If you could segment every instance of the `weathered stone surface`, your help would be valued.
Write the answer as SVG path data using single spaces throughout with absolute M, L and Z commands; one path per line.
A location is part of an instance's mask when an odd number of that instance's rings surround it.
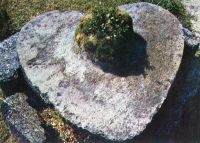
M 13 35 L 12 36 L 5 40 L 0 43 L 0 82 L 5 81 L 7 81 L 13 78 L 16 78 L 17 76 L 17 70 L 19 67 L 19 63 L 17 55 L 16 45 L 16 41 L 19 34 L 20 33 L 17 33 Z
M 191 21 L 192 25 L 192 29 L 197 37 L 199 37 L 199 41 L 200 39 L 200 1 L 198 0 L 183 0 L 183 2 L 186 6 L 186 8 L 191 14 L 195 15 L 197 19 L 195 20 L 193 20 Z
M 195 34 L 188 29 L 183 27 L 182 28 L 183 32 L 185 37 L 195 37 Z
M 192 58 L 194 56 L 198 49 L 200 44 L 200 43 L 199 39 L 198 41 L 197 38 L 193 37 L 195 38 L 191 38 L 187 37 L 186 39 L 185 37 L 185 46 L 184 47 L 186 51 L 187 49 L 187 53 L 192 56 L 190 57 Z
M 198 128 L 199 110 L 199 106 L 198 104 L 200 99 L 199 96 L 200 90 L 199 86 L 200 80 L 200 64 L 199 60 L 193 57 L 193 59 L 188 61 L 188 55 L 184 52 L 184 53 L 180 69 L 176 77 L 176 79 L 172 85 L 168 94 L 167 98 L 158 113 L 154 117 L 153 121 L 149 124 L 144 132 L 135 138 L 134 138 L 133 142 L 140 142 L 145 143 L 154 142 L 158 143 L 163 142 L 167 143 L 184 142 L 198 142 L 199 136 L 198 138 L 199 132 Z M 193 101 L 196 99 L 198 101 Z
M 22 93 L 16 93 L 16 94 L 9 97 L 4 100 L 1 106 L 1 110 L 3 118 L 4 118 L 7 125 L 9 129 L 15 136 L 18 140 L 19 143 L 41 143 L 45 141 L 44 130 L 40 125 L 39 117 L 34 109 L 30 107 L 26 101 L 27 97 Z
M 193 58 L 199 47 L 200 43 L 200 41 L 193 32 L 192 33 L 189 29 L 185 28 L 182 27 L 182 28 L 184 35 L 185 39 L 184 37 L 184 45 L 185 43 L 184 47 L 184 51 L 188 54 L 186 55 L 190 55 L 187 57 L 191 59 L 190 60 Z
M 163 122 L 161 127 L 157 130 L 157 134 L 164 137 L 169 141 L 175 140 L 174 135 L 177 133 L 172 134 L 172 131 L 174 131 L 174 128 L 180 126 L 180 121 L 183 120 L 182 116 L 183 116 L 184 113 L 183 108 L 185 105 L 185 103 L 189 101 L 190 97 L 195 96 L 198 90 L 200 81 L 200 64 L 198 60 L 195 60 L 193 59 L 188 69 L 188 72 L 184 82 L 181 86 L 179 92 L 179 94 L 175 97 L 174 98 L 173 102 L 169 108 L 168 107 L 167 111 L 164 118 L 163 116 Z M 180 133 L 180 128 L 179 131 Z M 187 118 L 183 118 L 185 119 Z
M 17 44 L 19 58 L 21 66 L 30 85 L 41 93 L 46 95 L 63 116 L 78 126 L 86 129 L 93 133 L 100 134 L 108 139 L 119 140 L 124 140 L 132 138 L 144 130 L 154 115 L 159 109 L 165 99 L 179 67 L 183 52 L 184 42 L 183 33 L 179 25 L 179 21 L 172 14 L 158 6 L 146 3 L 137 3 L 120 6 L 120 8 L 127 11 L 133 19 L 133 28 L 141 37 L 137 39 L 137 45 L 145 49 L 148 55 L 148 61 L 149 67 L 154 67 L 154 69 L 145 69 L 146 77 L 141 74 L 135 74 L 125 77 L 120 77 L 114 74 L 103 72 L 102 69 L 95 65 L 89 60 L 80 54 L 76 54 L 73 50 L 73 46 L 77 46 L 73 37 L 79 18 L 84 15 L 75 11 L 54 11 L 43 14 L 33 19 L 24 26 L 20 32 Z

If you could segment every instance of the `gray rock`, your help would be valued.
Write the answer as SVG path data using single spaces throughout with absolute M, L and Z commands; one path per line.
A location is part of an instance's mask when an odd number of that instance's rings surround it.
M 200 1 L 198 0 L 183 0 L 183 3 L 187 6 L 185 7 L 191 14 L 196 16 L 196 20 L 191 20 L 192 28 L 192 29 L 196 36 L 200 38 L 200 23 L 199 25 L 200 21 Z
M 191 58 L 194 56 L 198 49 L 199 48 L 200 42 L 196 37 L 190 38 L 192 37 L 186 37 L 185 40 L 185 44 L 184 49 L 188 54 L 190 57 Z
M 200 80 L 200 64 L 199 60 L 193 57 L 190 63 L 186 62 L 188 59 L 186 54 L 184 54 L 183 57 L 179 72 L 178 73 L 176 79 L 172 85 L 168 94 L 167 98 L 159 111 L 155 117 L 154 115 L 154 120 L 150 123 L 146 130 L 136 138 L 133 142 L 140 142 L 144 143 L 155 142 L 161 143 L 160 142 L 170 143 L 183 142 L 198 142 L 199 136 L 198 124 L 199 116 L 199 103 L 200 99 L 199 96 L 200 90 L 199 86 Z
M 24 26 L 21 31 L 17 43 L 17 48 L 21 66 L 28 82 L 33 88 L 38 90 L 41 94 L 45 94 L 49 101 L 53 103 L 56 109 L 58 109 L 65 118 L 78 126 L 88 130 L 93 133 L 100 134 L 108 139 L 117 140 L 123 140 L 130 139 L 139 134 L 145 129 L 147 124 L 151 122 L 152 118 L 158 111 L 166 97 L 169 89 L 175 77 L 180 64 L 183 52 L 184 42 L 183 33 L 180 27 L 177 18 L 167 11 L 160 7 L 147 3 L 138 3 L 120 6 L 120 8 L 128 12 L 133 20 L 133 27 L 136 33 L 138 33 L 137 45 L 145 50 L 148 55 L 147 64 L 155 69 L 150 70 L 147 66 L 144 70 L 146 77 L 141 73 L 133 74 L 125 77 L 121 77 L 111 73 L 105 72 L 99 67 L 83 56 L 74 52 L 73 47 L 78 47 L 74 40 L 74 34 L 79 18 L 84 14 L 74 11 L 54 11 L 43 14 L 33 19 Z
M 12 36 L 5 40 L 0 43 L 0 82 L 9 81 L 9 80 L 17 77 L 17 70 L 19 67 L 19 63 L 17 54 L 16 45 L 16 41 L 19 34 L 20 33 L 17 33 L 13 35 Z
M 39 117 L 38 117 L 37 113 L 34 109 L 30 107 L 26 101 L 27 97 L 22 93 L 16 93 L 16 94 L 9 97 L 4 100 L 3 101 L 1 108 L 2 115 L 9 129 L 12 133 L 17 138 L 19 143 L 41 143 L 45 141 L 44 130 L 40 125 Z
M 200 43 L 200 39 L 198 37 L 197 38 L 195 34 L 188 29 L 187 28 L 183 28 L 181 24 L 181 26 L 184 34 L 185 40 L 184 39 L 185 43 L 185 44 L 184 48 L 185 52 L 189 55 L 188 58 L 192 59 L 199 47 Z
M 171 134 L 175 127 L 180 126 L 179 124 L 182 119 L 182 115 L 184 114 L 183 110 L 183 106 L 184 108 L 186 102 L 197 93 L 199 87 L 200 79 L 200 71 L 199 73 L 200 68 L 200 64 L 198 60 L 195 60 L 193 59 L 188 69 L 188 74 L 187 72 L 186 78 L 184 82 L 181 86 L 179 92 L 179 94 L 175 97 L 173 102 L 166 113 L 166 117 L 163 117 L 163 122 L 161 127 L 157 130 L 157 134 L 160 136 L 162 136 L 168 138 L 169 141 Z M 175 139 L 171 138 L 171 141 Z M 184 119 L 186 119 L 185 117 Z
M 186 28 L 182 28 L 183 32 L 184 32 L 184 36 L 187 37 L 195 37 L 195 34 L 188 29 Z

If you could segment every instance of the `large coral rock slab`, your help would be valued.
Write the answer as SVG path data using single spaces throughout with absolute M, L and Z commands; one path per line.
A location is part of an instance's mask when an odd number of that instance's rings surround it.
M 150 67 L 155 67 L 151 70 L 145 69 L 145 74 L 133 74 L 126 77 L 121 77 L 111 73 L 105 72 L 82 55 L 75 53 L 73 49 L 77 46 L 73 37 L 78 21 L 83 14 L 75 11 L 54 11 L 43 14 L 33 19 L 23 27 L 19 35 L 17 45 L 20 62 L 21 66 L 29 84 L 42 95 L 45 100 L 47 99 L 54 104 L 55 108 L 57 108 L 65 118 L 78 126 L 88 130 L 93 133 L 99 134 L 113 140 L 124 140 L 132 138 L 143 131 L 154 115 L 158 111 L 166 97 L 169 89 L 175 77 L 181 61 L 184 45 L 183 34 L 176 17 L 160 7 L 146 3 L 138 3 L 120 6 L 127 11 L 133 19 L 133 29 L 141 36 L 136 43 L 137 47 L 142 47 L 146 50 L 148 57 L 147 62 Z

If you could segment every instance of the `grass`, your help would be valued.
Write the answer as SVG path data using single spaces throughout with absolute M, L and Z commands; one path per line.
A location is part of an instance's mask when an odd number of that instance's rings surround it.
M 90 8 L 94 7 L 95 4 L 99 2 L 99 0 L 92 0 L 94 1 L 88 0 L 61 0 L 63 1 L 57 0 L 41 0 L 43 1 L 37 0 L 1 0 L 0 3 L 0 40 L 1 41 L 15 32 L 20 30 L 22 26 L 28 22 L 29 20 L 42 13 L 58 9 L 63 10 L 75 10 L 83 12 L 87 12 Z M 181 0 L 110 0 L 108 1 L 102 1 L 107 5 L 111 5 L 112 3 L 116 3 L 116 5 L 120 5 L 128 3 L 139 2 L 150 2 L 161 6 L 173 13 L 181 22 L 184 26 L 190 29 L 191 25 L 190 20 L 195 18 L 193 16 L 186 11 L 185 7 L 181 2 Z
M 57 110 L 50 108 L 46 108 L 46 109 L 39 113 L 39 114 L 42 118 L 44 123 L 43 123 L 46 128 L 50 127 L 55 131 L 53 135 L 50 135 L 52 133 L 49 133 L 50 136 L 55 139 L 61 141 L 65 143 L 66 142 L 78 142 L 76 136 L 74 135 L 74 131 L 72 127 L 64 120 L 63 119 Z
M 40 112 L 39 113 L 39 114 L 43 121 L 43 126 L 46 132 L 46 135 L 47 139 L 45 143 L 81 143 L 85 142 L 90 143 L 111 143 L 110 141 L 106 140 L 103 138 L 96 135 L 92 134 L 86 130 L 79 128 L 70 123 L 62 117 L 58 111 L 50 107 L 47 107 L 47 108 Z
M 0 3 L 0 41 L 8 37 L 17 31 L 19 31 L 29 20 L 42 13 L 58 9 L 63 10 L 76 10 L 82 12 L 87 12 L 90 8 L 94 7 L 95 4 L 99 2 L 99 0 L 61 0 L 63 1 L 57 0 L 16 0 L 1 0 Z M 185 7 L 181 2 L 181 0 L 110 0 L 108 1 L 104 1 L 105 5 L 109 5 L 116 2 L 116 5 L 120 5 L 128 3 L 139 2 L 150 2 L 159 5 L 173 13 L 176 17 L 180 20 L 184 27 L 191 29 L 191 25 L 190 20 L 196 18 L 188 12 Z M 40 113 L 41 117 L 44 119 L 45 123 L 55 129 L 58 133 L 58 137 L 63 141 L 67 140 L 72 142 L 76 140 L 76 136 L 73 132 L 72 127 L 61 119 L 60 115 L 55 110 L 47 109 Z M 11 143 L 17 142 L 16 140 L 9 132 L 7 128 L 5 123 L 2 118 L 2 116 L 0 113 L 0 142 Z M 0 88 L 0 103 L 5 97 Z M 88 133 L 85 138 L 89 137 Z

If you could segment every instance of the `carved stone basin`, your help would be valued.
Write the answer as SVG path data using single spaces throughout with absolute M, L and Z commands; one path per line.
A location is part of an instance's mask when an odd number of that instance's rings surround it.
M 146 76 L 142 74 L 134 74 L 124 77 L 107 72 L 105 72 L 99 67 L 94 64 L 88 59 L 74 52 L 73 47 L 77 45 L 74 40 L 74 33 L 80 17 L 85 14 L 75 11 L 53 11 L 45 13 L 36 17 L 27 23 L 21 30 L 17 43 L 18 54 L 21 66 L 28 82 L 42 97 L 44 100 L 49 101 L 59 110 L 63 117 L 79 127 L 86 129 L 93 133 L 101 135 L 109 139 L 116 140 L 123 140 L 130 139 L 137 135 L 145 129 L 147 124 L 151 122 L 152 118 L 159 109 L 166 98 L 169 89 L 176 75 L 182 58 L 184 43 L 182 30 L 176 17 L 164 9 L 158 6 L 146 3 L 136 3 L 121 6 L 120 9 L 127 11 L 133 20 L 133 27 L 134 31 L 143 38 L 146 44 L 144 46 L 147 52 L 149 65 L 154 67 L 153 69 L 145 68 L 144 72 Z M 145 44 L 138 40 L 137 45 Z

